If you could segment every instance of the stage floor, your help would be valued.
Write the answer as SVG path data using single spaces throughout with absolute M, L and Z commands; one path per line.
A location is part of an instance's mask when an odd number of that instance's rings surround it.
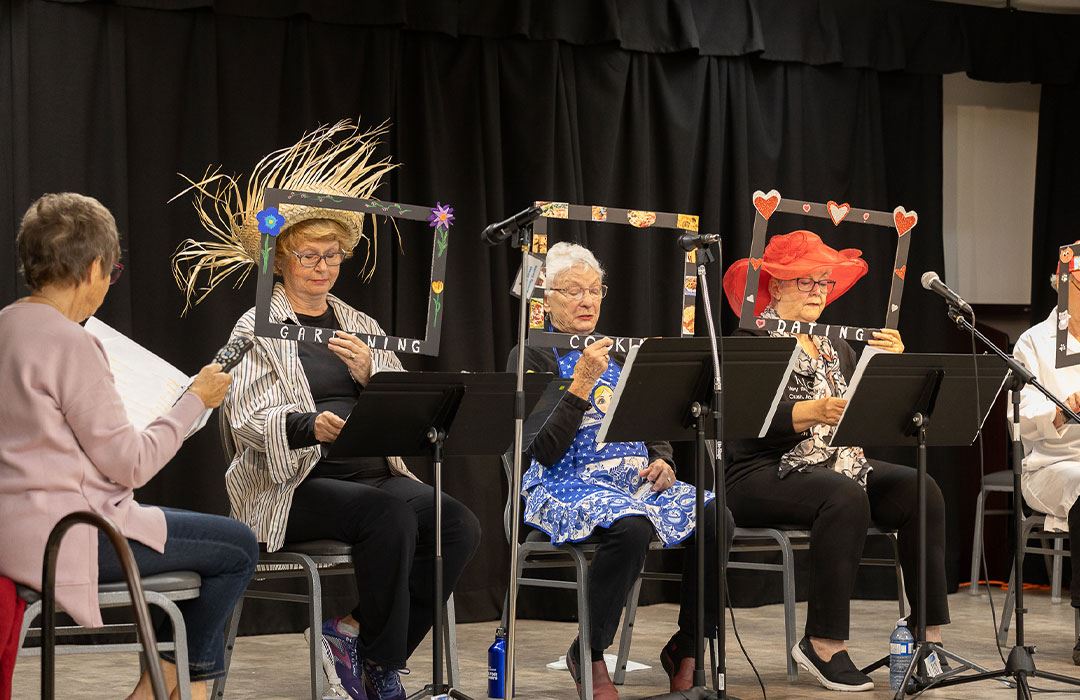
M 308 686 L 305 644 L 300 634 L 240 638 L 227 688 L 228 699 L 305 698 Z M 743 640 L 766 685 L 769 698 L 837 698 L 841 695 L 823 689 L 802 672 L 794 685 L 786 680 L 782 609 L 780 605 L 735 610 L 736 623 Z M 567 672 L 544 668 L 564 653 L 577 627 L 572 624 L 525 620 L 518 624 L 518 697 L 529 700 L 548 698 L 571 699 L 577 696 Z M 131 688 L 139 667 L 134 654 L 60 656 L 56 686 L 62 698 L 123 698 Z M 1080 678 L 1080 668 L 1072 665 L 1071 652 L 1074 640 L 1073 618 L 1067 592 L 1063 604 L 1051 605 L 1048 592 L 1028 594 L 1027 642 L 1037 646 L 1036 663 L 1043 670 Z M 673 631 L 677 607 L 665 604 L 640 608 L 630 658 L 651 668 L 630 672 L 619 694 L 624 698 L 639 698 L 666 691 L 666 678 L 656 655 Z M 1002 662 L 995 651 L 989 607 L 985 593 L 975 598 L 964 590 L 949 597 L 953 624 L 946 628 L 945 640 L 950 650 L 986 667 L 999 668 Z M 897 614 L 895 603 L 884 601 L 854 601 L 851 651 L 856 664 L 866 664 L 887 652 L 889 636 Z M 493 638 L 496 622 L 459 625 L 458 632 L 463 680 L 459 687 L 475 698 L 486 697 L 486 651 Z M 761 698 L 761 691 L 729 628 L 729 689 L 740 698 Z M 977 684 L 931 691 L 933 698 L 1012 698 L 1016 693 L 997 682 L 985 681 Z M 36 658 L 20 658 L 15 671 L 14 698 L 20 700 L 38 697 L 40 667 Z M 412 674 L 404 679 L 409 693 L 423 686 L 430 671 L 430 647 L 426 642 L 412 659 Z M 889 698 L 887 669 L 872 674 L 878 688 L 858 697 Z M 1038 679 L 1033 684 L 1040 688 L 1061 687 Z M 995 591 L 994 602 L 999 611 L 1004 595 Z M 804 619 L 805 604 L 799 605 L 800 620 Z

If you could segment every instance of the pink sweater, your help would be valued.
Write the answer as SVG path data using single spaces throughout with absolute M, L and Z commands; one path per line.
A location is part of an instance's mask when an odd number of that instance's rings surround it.
M 53 307 L 39 303 L 17 302 L 0 310 L 0 574 L 40 591 L 43 554 L 50 529 L 64 516 L 74 511 L 89 510 L 109 518 L 126 537 L 163 552 L 167 534 L 164 515 L 159 508 L 138 505 L 133 498 L 133 489 L 146 483 L 175 455 L 187 432 L 205 408 L 199 398 L 189 392 L 169 412 L 139 432 L 129 423 L 100 342 Z M 57 603 L 81 625 L 100 626 L 101 618 L 97 600 L 97 530 L 81 524 L 69 530 L 60 549 L 56 591 Z

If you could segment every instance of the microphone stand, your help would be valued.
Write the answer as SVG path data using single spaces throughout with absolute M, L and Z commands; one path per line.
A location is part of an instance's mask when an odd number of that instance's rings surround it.
M 521 250 L 521 267 L 519 290 L 519 317 L 517 347 L 516 386 L 514 408 L 514 455 L 510 487 L 512 507 L 510 547 L 510 569 L 507 618 L 507 640 L 505 662 L 505 700 L 513 700 L 515 685 L 514 675 L 515 663 L 515 636 L 518 578 L 518 556 L 521 515 L 521 492 L 523 440 L 523 429 L 525 417 L 524 370 L 526 337 L 529 313 L 529 293 L 527 289 L 528 267 L 528 257 L 533 235 L 533 223 L 521 225 L 512 235 L 512 244 Z
M 975 328 L 954 303 L 949 303 L 948 317 L 960 328 L 974 335 L 988 348 L 1005 362 L 1010 371 L 1006 382 L 1012 405 L 1011 443 L 1012 449 L 1013 491 L 1013 562 L 1015 593 L 1015 642 L 1002 669 L 954 677 L 950 676 L 939 681 L 932 679 L 919 687 L 919 691 L 932 687 L 943 687 L 973 682 L 1011 677 L 1015 685 L 1017 699 L 1031 700 L 1031 692 L 1028 677 L 1039 677 L 1074 686 L 1080 686 L 1080 679 L 1038 670 L 1032 658 L 1036 648 L 1025 644 L 1022 557 L 1021 550 L 1024 543 L 1020 540 L 1022 528 L 1022 502 L 1021 477 L 1024 452 L 1020 436 L 1020 409 L 1021 391 L 1026 386 L 1031 386 L 1057 406 L 1070 419 L 1080 423 L 1080 416 L 1040 384 L 1032 372 L 1010 355 L 1002 350 Z M 902 685 L 900 693 L 906 689 Z
M 711 244 L 701 247 L 697 253 L 698 288 L 701 295 L 706 318 L 713 370 L 713 378 L 711 407 L 696 401 L 691 404 L 690 413 L 696 424 L 695 460 L 698 473 L 695 508 L 697 529 L 694 553 L 687 551 L 684 556 L 697 556 L 697 592 L 695 626 L 695 667 L 693 681 L 694 685 L 690 690 L 653 696 L 653 700 L 693 699 L 698 700 L 738 700 L 726 692 L 726 577 L 727 567 L 726 498 L 725 469 L 723 455 L 722 392 L 722 348 L 713 319 L 707 277 L 707 264 L 720 261 L 722 257 L 721 243 L 717 241 L 715 255 Z M 705 625 L 704 621 L 705 601 L 705 572 L 706 552 L 704 491 L 709 481 L 706 476 L 706 419 L 711 418 L 714 424 L 715 452 L 713 482 L 716 501 L 715 535 L 718 549 L 717 562 L 718 571 L 716 636 L 717 642 L 716 663 L 711 676 L 715 690 L 707 688 L 704 665 Z

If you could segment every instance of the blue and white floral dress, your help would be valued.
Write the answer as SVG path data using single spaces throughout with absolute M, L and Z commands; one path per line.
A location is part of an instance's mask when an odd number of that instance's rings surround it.
M 550 467 L 545 467 L 534 459 L 523 478 L 522 494 L 525 499 L 524 522 L 550 535 L 553 544 L 581 541 L 589 537 L 596 527 L 609 527 L 614 521 L 627 516 L 645 516 L 650 520 L 664 546 L 674 546 L 691 535 L 695 527 L 695 487 L 680 481 L 660 492 L 652 491 L 650 482 L 638 475 L 650 463 L 644 442 L 597 443 L 596 436 L 621 373 L 621 367 L 609 357 L 608 366 L 591 392 L 589 404 L 572 444 L 559 461 Z M 561 356 L 556 352 L 561 378 L 570 379 L 581 352 L 574 349 Z M 706 491 L 706 502 L 713 500 L 713 493 Z

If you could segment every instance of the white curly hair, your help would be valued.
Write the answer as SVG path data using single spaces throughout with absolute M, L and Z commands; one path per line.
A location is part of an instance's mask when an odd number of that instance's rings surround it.
M 545 290 L 551 290 L 556 280 L 561 274 L 574 267 L 588 267 L 598 272 L 602 281 L 606 273 L 594 254 L 588 249 L 578 244 L 566 242 L 559 242 L 549 248 L 545 261 Z

